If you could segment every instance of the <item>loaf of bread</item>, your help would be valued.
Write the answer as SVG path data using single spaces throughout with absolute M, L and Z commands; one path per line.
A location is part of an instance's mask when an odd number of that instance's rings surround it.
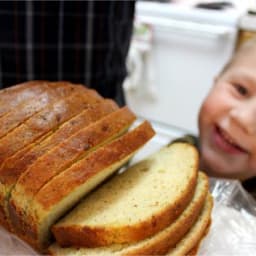
M 132 130 L 128 131 L 136 117 L 127 107 L 120 108 L 111 100 L 103 98 L 95 91 L 81 85 L 64 82 L 31 81 L 0 91 L 0 178 L 0 223 L 10 231 L 17 235 L 37 250 L 41 252 L 45 251 L 50 241 L 50 228 L 58 219 L 68 211 L 86 194 L 102 182 L 126 162 L 155 134 L 149 122 L 145 122 Z
M 161 149 L 138 163 L 120 172 L 117 171 L 126 164 L 132 156 L 154 136 L 155 132 L 147 120 L 135 126 L 136 115 L 127 107 L 120 107 L 110 99 L 104 99 L 95 91 L 84 86 L 65 82 L 31 81 L 0 91 L 0 224 L 26 242 L 39 252 L 54 255 L 105 255 L 188 255 L 188 253 L 195 253 L 210 226 L 212 203 L 207 176 L 198 170 L 199 154 L 194 146 L 184 143 L 174 143 Z

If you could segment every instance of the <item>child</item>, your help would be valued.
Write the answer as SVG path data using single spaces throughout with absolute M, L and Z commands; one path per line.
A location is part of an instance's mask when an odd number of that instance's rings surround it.
M 253 182 L 252 178 L 256 176 L 256 39 L 252 39 L 241 46 L 230 61 L 216 79 L 212 88 L 202 104 L 199 115 L 199 140 L 200 162 L 200 169 L 205 171 L 210 176 L 239 179 L 249 189 L 250 184 L 256 192 L 256 177 Z

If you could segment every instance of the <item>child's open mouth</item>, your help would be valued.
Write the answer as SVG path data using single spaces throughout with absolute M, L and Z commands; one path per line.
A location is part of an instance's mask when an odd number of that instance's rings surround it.
M 243 148 L 239 145 L 223 130 L 218 126 L 215 127 L 214 137 L 214 141 L 215 143 L 221 150 L 231 154 L 235 154 L 248 153 L 248 151 Z

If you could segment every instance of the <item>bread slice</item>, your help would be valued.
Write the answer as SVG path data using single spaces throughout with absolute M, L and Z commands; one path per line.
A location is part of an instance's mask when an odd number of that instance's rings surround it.
M 108 114 L 118 109 L 117 104 L 113 101 L 107 99 L 98 104 L 93 105 L 84 110 L 79 114 L 60 126 L 52 135 L 48 137 L 39 144 L 33 143 L 24 149 L 15 154 L 14 156 L 7 159 L 3 164 L 0 169 L 0 177 L 1 182 L 0 187 L 0 198 L 2 198 L 0 206 L 0 209 L 4 207 L 3 202 L 9 200 L 9 195 L 13 187 L 16 183 L 21 174 L 26 170 L 28 166 L 32 164 L 35 160 L 66 139 L 75 133 L 99 119 Z M 0 216 L 0 222 L 2 219 Z
M 16 220 L 13 227 L 19 227 L 14 230 L 22 230 L 22 221 L 17 222 L 17 220 L 26 220 L 29 215 L 30 207 L 31 202 L 38 191 L 55 176 L 59 174 L 78 160 L 86 156 L 90 152 L 97 149 L 100 146 L 125 132 L 131 125 L 136 118 L 134 114 L 126 107 L 123 108 L 111 113 L 103 118 L 80 130 L 72 136 L 55 147 L 38 159 L 31 165 L 28 168 L 20 177 L 11 193 L 11 197 L 8 201 L 12 208 L 12 219 Z
M 117 244 L 109 246 L 100 247 L 94 248 L 82 248 L 76 247 L 62 248 L 56 243 L 55 243 L 49 247 L 49 254 L 56 256 L 92 256 L 97 255 L 101 256 L 115 255 L 113 256 L 122 255 L 162 255 L 166 253 L 170 247 L 173 247 L 186 233 L 195 222 L 204 204 L 208 191 L 208 179 L 204 174 L 200 172 L 198 178 L 196 187 L 195 192 L 191 201 L 182 214 L 169 226 L 152 236 L 141 241 L 135 243 L 127 244 Z
M 80 112 L 87 107 L 92 104 L 98 103 L 101 99 L 93 98 L 90 93 L 83 94 L 79 93 L 75 93 L 70 96 L 60 100 L 47 107 L 43 110 L 39 112 L 31 118 L 15 129 L 9 133 L 4 137 L 0 139 L 0 162 L 3 163 L 3 161 L 14 154 L 19 150 L 31 143 L 53 129 L 55 129 L 61 124 Z
M 155 133 L 150 124 L 145 121 L 139 126 L 118 138 L 101 147 L 76 163 L 57 176 L 56 176 L 39 191 L 31 204 L 33 215 L 31 216 L 26 216 L 29 226 L 28 224 L 26 235 L 23 239 L 30 243 L 35 248 L 41 250 L 48 247 L 50 240 L 50 227 L 82 198 L 86 194 L 90 191 L 128 161 Z
M 183 239 L 173 248 L 166 254 L 169 256 L 176 256 L 187 255 L 193 248 L 199 244 L 201 240 L 205 237 L 205 234 L 209 228 L 209 224 L 211 219 L 211 215 L 213 204 L 213 200 L 212 195 L 208 194 L 204 207 L 201 213 L 196 222 L 189 231 Z
M 73 91 L 74 87 L 65 85 L 66 84 L 58 83 L 53 86 L 49 86 L 52 84 L 49 84 L 43 92 L 38 94 L 37 96 L 30 99 L 28 99 L 20 104 L 14 109 L 10 111 L 5 115 L 0 118 L 0 138 L 6 135 L 10 131 L 44 108 L 48 105 L 64 97 L 66 97 Z M 79 87 L 75 88 L 80 91 L 82 89 Z
M 130 168 L 122 174 L 117 176 L 86 199 L 79 207 L 57 224 L 54 225 L 53 232 L 58 243 L 63 246 L 83 246 L 92 247 L 108 245 L 116 243 L 129 243 L 138 241 L 156 233 L 173 222 L 185 208 L 192 198 L 196 183 L 198 166 L 198 152 L 193 146 L 183 143 L 178 143 L 164 148 L 150 157 L 136 165 Z

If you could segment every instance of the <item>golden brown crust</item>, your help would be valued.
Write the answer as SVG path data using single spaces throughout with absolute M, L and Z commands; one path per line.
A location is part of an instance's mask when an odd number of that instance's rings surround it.
M 19 150 L 26 146 L 61 124 L 74 116 L 90 105 L 96 103 L 100 101 L 100 99 L 96 99 L 90 96 L 90 94 L 83 94 L 75 93 L 68 97 L 67 97 L 56 102 L 39 112 L 31 118 L 8 134 L 0 140 L 0 162 L 2 162 L 6 159 L 14 154 Z
M 11 110 L 13 109 L 23 102 L 36 96 L 41 93 L 46 89 L 48 88 L 47 83 L 44 81 L 32 81 L 13 86 L 0 91 L 0 117 L 7 113 Z
M 0 118 L 0 124 L 1 122 L 0 131 L 0 138 L 7 134 L 10 131 L 16 127 L 41 110 L 48 105 L 51 104 L 57 100 L 68 96 L 73 90 L 74 86 L 68 86 L 58 83 L 53 87 L 47 84 L 49 88 L 48 89 L 45 85 L 46 89 L 42 93 L 38 93 L 38 95 L 21 103 L 14 109 L 10 111 L 5 115 Z M 77 86 L 77 90 L 81 91 L 81 88 Z
M 195 245 L 197 246 L 193 246 L 195 247 L 191 249 L 185 256 L 196 256 L 198 252 L 199 248 L 199 244 Z
M 55 90 L 61 98 L 68 95 L 68 88 L 70 94 L 74 90 L 82 90 L 87 91 L 88 89 L 80 85 L 72 84 L 68 82 L 61 81 L 59 82 L 37 81 L 31 81 L 20 84 L 1 90 L 0 91 L 0 117 L 1 117 L 10 111 L 15 109 L 20 105 L 31 99 L 36 98 L 42 93 L 48 90 Z M 97 97 L 101 97 L 96 92 Z

